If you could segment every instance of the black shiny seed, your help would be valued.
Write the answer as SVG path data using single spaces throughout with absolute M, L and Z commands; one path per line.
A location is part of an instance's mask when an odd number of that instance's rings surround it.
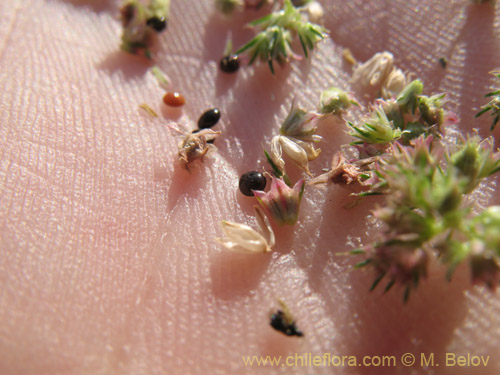
M 270 324 L 274 329 L 283 333 L 288 336 L 295 336 L 302 337 L 303 333 L 299 330 L 297 328 L 294 321 L 290 324 L 286 322 L 285 315 L 282 310 L 278 310 L 277 312 L 271 315 L 271 319 Z
M 206 140 L 207 143 L 213 144 L 215 140 L 215 137 L 214 139 Z M 202 130 L 200 129 L 196 129 L 192 131 L 192 135 L 193 134 L 197 133 Z
M 438 60 L 443 69 L 445 69 L 447 65 L 447 61 L 446 58 L 442 57 L 440 58 L 438 59 L 440 60 Z
M 210 128 L 216 125 L 219 120 L 221 116 L 221 115 L 220 111 L 216 108 L 208 110 L 201 115 L 198 121 L 198 128 L 201 129 L 205 129 Z
M 224 56 L 220 61 L 220 68 L 222 72 L 227 73 L 235 73 L 239 68 L 239 60 L 238 55 L 232 55 L 228 56 Z
M 164 30 L 167 26 L 167 23 L 165 18 L 163 17 L 157 18 L 159 17 L 151 17 L 146 21 L 147 25 L 154 29 L 155 31 L 160 32 Z
M 252 190 L 263 190 L 266 186 L 266 180 L 265 176 L 261 173 L 256 171 L 245 172 L 240 178 L 239 183 L 239 189 L 241 193 L 247 196 L 254 196 Z

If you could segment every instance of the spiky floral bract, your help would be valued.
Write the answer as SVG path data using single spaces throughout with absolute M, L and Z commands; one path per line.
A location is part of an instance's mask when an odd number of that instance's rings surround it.
M 455 115 L 450 112 L 445 112 L 441 105 L 444 94 L 430 96 L 422 95 L 423 85 L 420 80 L 413 80 L 401 92 L 398 97 L 386 100 L 378 100 L 373 112 L 360 126 L 348 121 L 348 124 L 351 128 L 350 134 L 360 140 L 354 144 L 390 144 L 397 140 L 407 145 L 413 139 L 421 135 L 432 135 L 439 138 L 442 131 L 442 126 L 455 121 Z
M 490 130 L 494 129 L 500 119 L 500 90 L 496 90 L 489 93 L 484 96 L 493 98 L 488 103 L 481 107 L 481 110 L 476 114 L 476 118 L 487 112 L 490 112 L 490 116 L 493 118 Z M 500 80 L 500 73 L 496 72 L 494 74 Z
M 305 16 L 296 8 L 292 4 L 289 0 L 285 0 L 283 9 L 272 13 L 250 23 L 249 26 L 260 29 L 257 35 L 237 51 L 236 54 L 247 53 L 250 57 L 249 66 L 257 59 L 268 63 L 272 73 L 274 73 L 273 61 L 277 62 L 281 65 L 288 61 L 289 56 L 295 57 L 296 56 L 292 49 L 293 36 L 297 35 L 301 43 L 304 55 L 308 57 L 308 51 L 313 49 L 318 42 L 326 37 L 326 29 L 319 25 L 309 22 Z
M 357 144 L 365 142 L 368 143 L 376 143 L 387 144 L 399 139 L 402 134 L 402 130 L 395 127 L 393 121 L 390 121 L 387 116 L 382 107 L 379 107 L 372 112 L 371 116 L 364 121 L 360 126 L 356 126 L 351 122 L 347 122 L 352 129 L 349 133 L 350 135 L 359 139 L 360 140 Z

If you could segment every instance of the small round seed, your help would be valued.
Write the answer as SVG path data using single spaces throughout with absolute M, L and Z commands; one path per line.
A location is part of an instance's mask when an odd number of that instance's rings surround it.
M 185 103 L 185 99 L 180 93 L 176 92 L 168 92 L 164 95 L 163 99 L 164 103 L 169 106 L 174 107 L 180 107 L 184 105 Z
M 224 56 L 220 61 L 220 68 L 222 72 L 227 73 L 235 73 L 239 68 L 239 60 L 238 55 L 231 55 L 227 56 Z
M 146 22 L 146 24 L 155 30 L 155 31 L 160 32 L 164 30 L 167 26 L 167 22 L 164 16 L 159 18 L 157 17 L 150 17 Z
M 266 186 L 266 180 L 265 176 L 261 173 L 256 171 L 245 172 L 240 178 L 239 183 L 239 191 L 246 196 L 254 196 L 252 190 L 263 190 Z
M 210 128 L 216 125 L 219 120 L 221 116 L 221 115 L 220 111 L 216 108 L 215 108 L 208 110 L 201 115 L 198 121 L 198 128 L 201 129 L 205 129 Z

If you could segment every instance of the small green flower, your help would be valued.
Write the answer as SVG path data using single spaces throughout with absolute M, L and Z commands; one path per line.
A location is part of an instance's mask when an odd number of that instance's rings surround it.
M 406 86 L 397 98 L 397 102 L 399 105 L 403 113 L 409 113 L 414 114 L 418 106 L 418 97 L 422 94 L 423 88 L 423 83 L 419 80 L 414 80 Z
M 474 135 L 466 140 L 458 150 L 449 155 L 449 161 L 458 171 L 459 175 L 465 177 L 468 181 L 463 193 L 469 193 L 475 189 L 483 179 L 500 171 L 500 153 L 493 151 L 493 144 L 491 139 L 481 140 L 478 135 Z
M 394 126 L 404 131 L 402 138 L 403 142 L 407 145 L 411 140 L 423 135 L 433 135 L 438 138 L 442 132 L 442 126 L 456 121 L 456 116 L 450 112 L 445 112 L 442 106 L 442 100 L 445 94 L 439 94 L 429 97 L 422 94 L 423 87 L 422 82 L 418 80 L 414 80 L 405 87 L 396 100 L 392 99 L 386 101 L 378 100 L 384 110 L 389 120 L 393 121 Z
M 471 274 L 473 283 L 481 283 L 486 284 L 489 288 L 494 290 L 500 283 L 500 206 L 493 206 L 488 208 L 471 220 L 466 230 L 467 242 L 462 243 L 462 253 L 470 256 L 470 260 Z
M 430 97 L 424 96 L 420 96 L 418 99 L 418 107 L 420 111 L 422 121 L 429 126 L 436 125 L 439 132 L 441 126 L 444 122 L 445 118 L 445 113 L 442 107 L 442 100 L 445 96 L 445 94 L 438 94 Z
M 297 107 L 292 102 L 292 106 L 286 118 L 283 122 L 280 128 L 280 133 L 285 136 L 292 137 L 303 141 L 310 142 L 314 141 L 315 142 L 321 140 L 321 136 L 315 134 L 317 130 L 318 115 L 315 113 L 310 111 L 306 111 Z
M 341 89 L 336 87 L 332 87 L 321 92 L 319 109 L 322 114 L 327 114 L 340 115 L 352 105 L 359 105 L 359 103 L 352 98 L 348 93 Z
M 291 47 L 291 45 L 294 35 L 298 35 L 306 58 L 308 55 L 308 50 L 312 50 L 315 44 L 326 37 L 326 30 L 322 27 L 308 21 L 302 13 L 291 4 L 290 0 L 285 0 L 283 9 L 265 16 L 250 23 L 251 27 L 259 28 L 261 31 L 251 40 L 239 49 L 235 54 L 247 53 L 250 57 L 249 66 L 258 58 L 263 62 L 267 62 L 273 75 L 274 73 L 273 60 L 276 60 L 281 65 L 288 61 L 289 56 L 296 57 Z
M 304 54 L 307 59 L 308 55 L 308 50 L 312 51 L 317 43 L 322 40 L 326 37 L 326 30 L 321 26 L 308 22 L 303 21 L 295 22 L 294 28 L 298 35 Z
M 372 114 L 370 118 L 366 119 L 359 127 L 348 121 L 349 126 L 353 129 L 348 133 L 360 140 L 359 144 L 364 142 L 381 144 L 390 143 L 400 138 L 403 133 L 403 130 L 395 128 L 393 122 L 389 120 L 382 107 L 379 106 Z
M 500 119 L 500 90 L 496 90 L 485 95 L 485 97 L 491 97 L 490 102 L 483 106 L 480 111 L 476 114 L 476 118 L 489 111 L 490 115 L 493 119 L 492 124 L 490 130 L 493 130 Z M 499 80 L 500 78 L 500 73 L 493 73 Z
M 258 58 L 263 62 L 267 62 L 273 75 L 274 72 L 273 60 L 276 60 L 281 66 L 288 61 L 288 57 L 293 54 L 291 47 L 292 37 L 290 31 L 277 26 L 272 26 L 263 31 L 259 32 L 252 40 L 238 50 L 235 54 L 240 54 L 246 51 L 250 57 L 249 66 Z
M 378 180 L 372 185 L 371 192 L 385 193 L 386 203 L 374 212 L 374 216 L 386 225 L 377 242 L 367 247 L 364 253 L 370 257 L 361 262 L 359 266 L 374 265 L 377 273 L 372 289 L 387 275 L 390 287 L 397 282 L 405 285 L 405 300 L 421 278 L 427 274 L 427 258 L 432 255 L 438 256 L 448 267 L 448 277 L 452 274 L 457 265 L 467 260 L 470 264 L 473 282 L 485 284 L 493 289 L 500 283 L 500 207 L 490 207 L 475 217 L 470 215 L 472 211 L 464 202 L 464 196 L 472 192 L 484 178 L 500 171 L 500 153 L 494 153 L 492 139 L 482 140 L 476 134 L 462 141 L 455 151 L 447 153 L 445 159 L 440 148 L 433 148 L 433 136 L 421 136 L 405 146 L 395 142 L 388 150 L 383 158 L 379 158 L 375 170 Z

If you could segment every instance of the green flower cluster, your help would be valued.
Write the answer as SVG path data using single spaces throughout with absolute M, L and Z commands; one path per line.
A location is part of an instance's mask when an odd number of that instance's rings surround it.
M 369 257 L 357 266 L 373 265 L 377 271 L 372 290 L 384 277 L 388 277 L 387 291 L 397 282 L 405 286 L 404 297 L 406 301 L 412 288 L 416 288 L 420 279 L 426 276 L 428 259 L 435 254 L 446 264 L 451 275 L 456 266 L 463 261 L 469 260 L 474 282 L 483 282 L 493 289 L 500 281 L 500 207 L 490 207 L 474 217 L 470 208 L 464 202 L 464 197 L 475 189 L 481 181 L 500 170 L 500 153 L 494 153 L 492 140 L 482 140 L 476 135 L 460 142 L 454 151 L 446 153 L 441 149 L 433 149 L 431 136 L 420 136 L 405 146 L 395 141 L 385 158 L 379 161 L 376 170 L 378 181 L 372 185 L 372 190 L 386 195 L 386 203 L 373 214 L 386 225 L 379 241 L 363 250 Z
M 273 60 L 277 61 L 280 65 L 284 64 L 290 56 L 295 56 L 291 46 L 294 35 L 298 35 L 305 56 L 308 57 L 308 50 L 312 50 L 315 44 L 326 37 L 326 30 L 319 25 L 309 22 L 299 9 L 294 7 L 290 0 L 285 0 L 283 9 L 272 13 L 254 21 L 249 24 L 252 27 L 259 28 L 261 31 L 251 40 L 237 51 L 236 55 L 245 52 L 250 56 L 249 66 L 258 58 L 263 62 L 267 62 L 273 75 L 274 73 Z
M 446 95 L 442 94 L 431 96 L 422 95 L 423 89 L 423 83 L 419 80 L 414 80 L 406 86 L 396 99 L 383 100 L 379 100 L 377 106 L 372 113 L 362 124 L 357 126 L 351 122 L 347 122 L 351 128 L 350 135 L 360 139 L 353 144 L 389 144 L 394 141 L 399 140 L 404 144 L 408 144 L 411 140 L 416 138 L 421 135 L 433 135 L 438 138 L 441 133 L 441 127 L 448 120 L 453 121 L 453 115 L 446 116 L 445 112 L 442 107 L 442 99 Z

